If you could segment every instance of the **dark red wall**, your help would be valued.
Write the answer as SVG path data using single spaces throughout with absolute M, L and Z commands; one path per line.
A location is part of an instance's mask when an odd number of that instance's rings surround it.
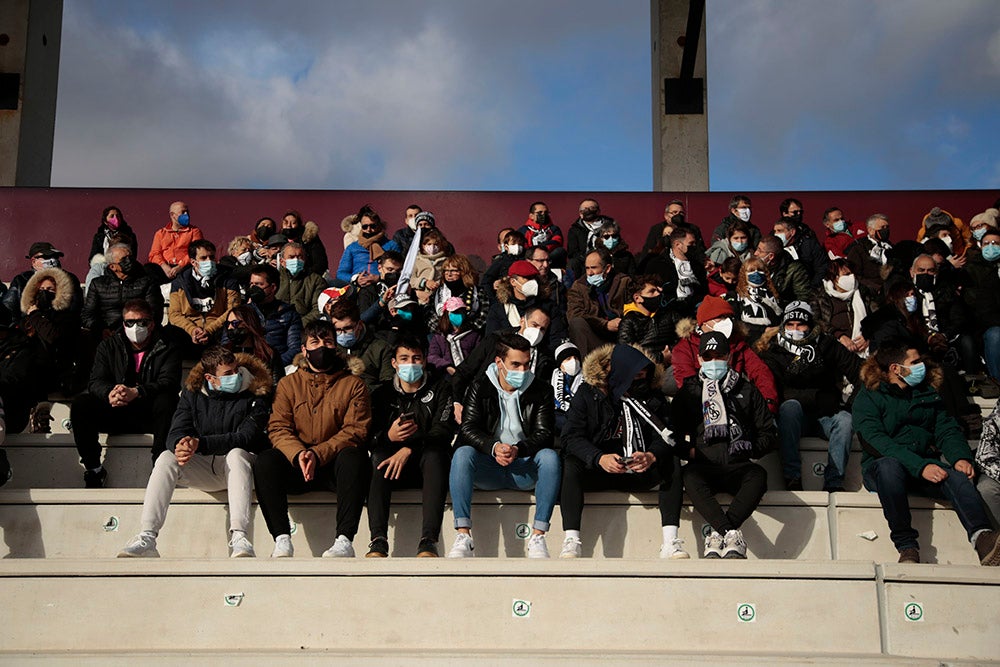
M 340 220 L 366 203 L 374 204 L 393 233 L 400 226 L 405 206 L 414 202 L 435 213 L 440 228 L 461 252 L 488 257 L 495 251 L 496 232 L 502 227 L 523 225 L 531 201 L 546 200 L 556 221 L 566 233 L 582 198 L 596 197 L 604 212 L 622 223 L 626 239 L 634 248 L 642 243 L 650 225 L 662 219 L 663 207 L 674 195 L 661 193 L 479 192 L 219 190 L 76 189 L 0 188 L 0 279 L 7 280 L 28 267 L 24 257 L 32 241 L 47 239 L 67 254 L 63 264 L 83 279 L 86 273 L 87 253 L 103 207 L 113 204 L 120 207 L 138 235 L 143 261 L 155 230 L 166 224 L 168 204 L 180 198 L 189 205 L 193 222 L 224 251 L 233 236 L 249 233 L 259 216 L 280 217 L 287 208 L 298 208 L 306 219 L 317 221 L 334 268 L 343 250 Z M 862 220 L 875 211 L 890 215 L 894 240 L 913 236 L 924 214 L 936 205 L 967 221 L 991 205 L 998 195 L 993 191 L 749 193 L 753 200 L 753 221 L 766 232 L 777 217 L 778 203 L 787 195 L 802 200 L 808 222 L 819 231 L 822 211 L 832 204 L 841 207 L 849 219 Z M 700 225 L 707 239 L 715 225 L 728 213 L 729 193 L 691 193 L 676 196 L 687 203 L 688 219 Z

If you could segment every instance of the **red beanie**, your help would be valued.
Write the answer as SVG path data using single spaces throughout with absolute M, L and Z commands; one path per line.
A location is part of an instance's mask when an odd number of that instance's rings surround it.
M 531 262 L 524 260 L 519 260 L 512 263 L 508 270 L 508 276 L 518 276 L 528 278 L 534 278 L 539 275 L 539 271 Z
M 732 306 L 725 299 L 715 296 L 707 295 L 697 309 L 696 319 L 699 326 L 710 320 L 722 317 L 733 317 L 734 313 Z

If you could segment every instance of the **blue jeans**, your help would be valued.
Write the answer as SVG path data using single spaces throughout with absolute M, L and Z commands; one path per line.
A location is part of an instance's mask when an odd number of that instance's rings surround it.
M 983 342 L 984 356 L 986 363 L 988 374 L 996 380 L 1000 380 L 1000 326 L 994 326 L 985 331 L 983 337 Z
M 817 419 L 823 435 L 828 441 L 828 461 L 824 475 L 824 488 L 842 488 L 853 435 L 852 417 L 849 412 L 842 410 L 833 415 Z M 800 479 L 802 475 L 802 465 L 799 444 L 804 432 L 805 421 L 804 412 L 799 401 L 792 399 L 783 402 L 779 407 L 778 426 L 779 431 L 783 474 L 786 480 Z
M 970 539 L 977 531 L 991 527 L 979 495 L 973 482 L 964 474 L 942 464 L 949 477 L 942 483 L 933 483 L 921 478 L 913 478 L 899 460 L 891 457 L 883 457 L 870 463 L 863 475 L 864 485 L 869 490 L 877 493 L 890 529 L 890 537 L 898 551 L 909 548 L 919 549 L 918 532 L 911 526 L 911 514 L 907 494 L 946 499 L 951 503 Z
M 534 529 L 547 532 L 561 483 L 561 463 L 559 455 L 555 450 L 548 448 L 542 449 L 533 456 L 517 458 L 507 466 L 502 466 L 492 457 L 477 450 L 471 446 L 460 446 L 452 457 L 450 476 L 450 491 L 453 507 L 455 528 L 471 528 L 471 500 L 473 489 L 488 490 L 512 489 L 525 491 L 534 489 L 536 500 L 535 518 L 533 524 Z

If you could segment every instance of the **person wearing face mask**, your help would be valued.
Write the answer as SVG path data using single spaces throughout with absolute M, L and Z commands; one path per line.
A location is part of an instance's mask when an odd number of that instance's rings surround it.
M 778 293 L 773 283 L 765 260 L 755 256 L 742 263 L 736 289 L 737 295 L 734 305 L 736 312 L 736 321 L 740 323 L 750 345 L 757 341 L 766 329 L 779 324 L 782 310 Z
M 49 390 L 49 380 L 59 372 L 48 341 L 52 331 L 51 325 L 45 320 L 41 311 L 36 310 L 23 320 L 19 326 L 14 326 L 8 313 L 0 310 L 0 407 L 4 412 L 0 417 L 5 432 L 19 433 L 34 422 L 38 422 L 34 417 L 45 403 Z M 6 482 L 6 478 L 0 469 L 0 483 Z M 48 427 L 48 419 L 43 424 Z M 4 433 L 0 433 L 1 441 Z M 49 413 L 42 409 L 43 414 Z
M 357 214 L 360 225 L 360 238 L 346 248 L 339 264 L 336 276 L 341 284 L 353 283 L 360 288 L 377 281 L 377 261 L 383 253 L 392 250 L 400 252 L 400 248 L 396 242 L 387 238 L 384 225 L 378 213 L 369 205 L 364 205 Z
M 997 383 L 1000 378 L 1000 232 L 994 227 L 987 226 L 979 239 L 980 247 L 978 252 L 970 252 L 970 260 L 965 268 L 969 278 L 969 284 L 962 294 L 969 310 L 976 315 L 973 319 L 974 332 L 985 360 L 988 377 L 983 379 L 980 394 L 984 397 L 1000 394 L 1000 388 Z
M 570 338 L 584 356 L 597 347 L 617 339 L 625 304 L 632 294 L 630 277 L 614 271 L 611 255 L 606 248 L 602 247 L 585 254 L 585 274 L 575 281 L 567 293 L 567 320 Z
M 135 261 L 130 248 L 124 244 L 115 244 L 108 249 L 105 256 L 108 261 L 103 275 L 93 280 L 87 292 L 82 313 L 82 326 L 91 333 L 94 338 L 103 339 L 113 334 L 121 325 L 121 309 L 125 302 L 137 298 L 143 298 L 149 303 L 155 312 L 162 312 L 164 303 L 161 288 L 147 276 L 142 266 Z
M 684 487 L 695 509 L 713 529 L 705 539 L 703 558 L 746 559 L 747 545 L 740 527 L 757 508 L 767 488 L 767 474 L 765 469 L 753 461 L 774 450 L 778 440 L 775 422 L 763 396 L 745 375 L 734 370 L 730 364 L 730 342 L 724 335 L 716 331 L 702 336 L 699 345 L 700 372 L 686 379 L 680 392 L 671 404 L 672 420 L 677 448 L 688 462 L 683 469 Z M 733 498 L 724 511 L 715 496 L 719 493 L 729 493 Z
M 279 257 L 279 285 L 276 295 L 278 299 L 292 304 L 302 319 L 303 326 L 320 319 L 321 311 L 318 307 L 319 297 L 327 287 L 327 283 L 318 275 L 306 270 L 306 252 L 302 245 L 296 242 L 288 242 L 282 247 Z
M 988 232 L 997 230 L 998 226 L 998 218 L 1000 218 L 1000 211 L 995 208 L 991 208 L 974 216 L 970 222 L 970 230 L 972 242 L 972 246 L 978 249 L 982 249 L 982 241 L 984 237 Z
M 273 219 L 269 217 L 261 217 L 255 224 L 254 228 L 248 236 L 255 254 L 255 259 L 260 260 L 262 257 L 259 251 L 263 247 L 267 245 L 268 241 L 273 235 L 277 233 L 278 226 Z
M 191 243 L 188 248 L 191 265 L 185 268 L 171 285 L 168 318 L 169 323 L 185 331 L 190 338 L 191 343 L 186 354 L 197 358 L 212 341 L 218 341 L 222 333 L 228 312 L 241 303 L 240 286 L 230 276 L 227 267 L 219 267 L 215 260 L 216 247 L 209 240 L 199 240 Z
M 579 278 L 585 275 L 585 260 L 586 254 L 599 247 L 604 248 L 603 240 L 598 238 L 600 229 L 605 222 L 613 221 L 612 217 L 602 215 L 599 203 L 593 199 L 584 199 L 579 206 L 579 217 L 570 225 L 567 236 L 567 245 L 568 267 L 572 272 L 574 278 Z
M 91 262 L 97 255 L 105 255 L 111 246 L 117 243 L 125 242 L 128 246 L 132 257 L 136 257 L 138 252 L 135 232 L 126 220 L 124 214 L 121 209 L 115 206 L 109 206 L 102 211 L 101 218 L 93 237 L 88 257 Z
M 853 420 L 862 448 L 862 472 L 865 487 L 878 495 L 900 563 L 920 563 L 919 534 L 912 526 L 908 498 L 911 494 L 947 499 L 955 510 L 982 565 L 1000 566 L 1000 546 L 975 487 L 976 472 L 973 465 L 973 455 L 959 425 L 946 411 L 941 396 L 942 376 L 938 368 L 923 358 L 918 350 L 906 341 L 890 340 L 866 361 L 862 370 L 864 387 L 854 400 Z
M 780 392 L 780 404 L 778 414 L 782 466 L 786 490 L 802 491 L 802 464 L 799 446 L 802 437 L 809 434 L 821 435 L 829 441 L 829 454 L 824 476 L 823 490 L 829 492 L 844 491 L 844 479 L 853 435 L 849 402 L 845 404 L 842 397 L 844 383 L 859 386 L 860 358 L 827 334 L 816 328 L 812 308 L 806 302 L 792 302 L 785 308 L 780 327 L 765 334 L 755 346 L 757 352 L 772 371 Z
M 442 267 L 445 260 L 454 253 L 454 248 L 438 229 L 434 228 L 421 231 L 420 250 L 415 259 L 410 280 L 411 285 L 419 303 L 426 305 L 434 292 L 442 283 Z
M 882 294 L 884 283 L 882 272 L 889 259 L 889 252 L 892 248 L 890 241 L 890 230 L 888 217 L 880 213 L 875 213 L 866 220 L 866 235 L 858 238 L 852 245 L 847 248 L 845 255 L 848 264 L 860 283 L 866 287 L 874 294 Z
M 668 405 L 658 388 L 660 384 L 655 365 L 641 350 L 627 345 L 616 344 L 599 347 L 585 357 L 583 363 L 583 382 L 570 406 L 561 437 L 564 471 L 560 502 L 565 537 L 560 558 L 578 558 L 582 556 L 581 531 L 585 492 L 610 490 L 643 491 L 657 488 L 663 539 L 659 554 L 664 559 L 689 559 L 678 534 L 682 496 L 680 465 L 674 450 L 671 432 L 667 425 Z
M 391 362 L 392 356 L 390 344 L 385 337 L 377 335 L 376 331 L 362 322 L 356 302 L 350 298 L 341 298 L 334 303 L 330 315 L 330 322 L 335 331 L 336 350 L 347 362 L 350 370 L 364 381 L 369 390 L 374 392 L 377 388 L 391 382 L 395 372 Z
M 823 246 L 826 256 L 832 259 L 845 258 L 850 251 L 851 247 L 855 242 L 855 238 L 851 231 L 851 225 L 839 207 L 834 206 L 826 209 L 823 214 L 822 223 L 826 231 L 823 241 Z
M 319 235 L 319 226 L 313 221 L 304 222 L 300 213 L 295 210 L 290 210 L 282 217 L 280 233 L 290 240 L 300 243 L 303 247 L 306 257 L 306 270 L 319 276 L 324 276 L 329 268 L 329 262 L 325 247 Z
M 68 276 L 73 287 L 70 294 L 70 300 L 68 310 L 77 314 L 81 312 L 84 300 L 80 281 L 73 273 L 61 268 L 60 258 L 64 256 L 63 252 L 57 249 L 49 242 L 36 242 L 31 245 L 28 253 L 25 258 L 30 260 L 30 269 L 15 276 L 11 281 L 9 287 L 2 297 L 2 303 L 10 315 L 14 324 L 21 323 L 25 313 L 22 308 L 22 296 L 27 284 L 38 272 L 50 269 L 61 270 Z
M 184 336 L 173 327 L 160 328 L 146 300 L 135 299 L 125 303 L 122 312 L 123 327 L 98 345 L 86 393 L 74 397 L 70 414 L 73 425 L 73 437 L 85 471 L 84 482 L 88 488 L 104 487 L 109 473 L 101 464 L 101 445 L 98 439 L 99 433 L 151 433 L 153 437 L 152 456 L 154 461 L 165 448 L 172 417 L 177 404 Z
M 604 222 L 598 231 L 597 242 L 609 251 L 612 257 L 612 263 L 615 271 L 627 275 L 634 275 L 637 270 L 637 264 L 634 256 L 630 249 L 628 244 L 622 237 L 622 231 L 618 223 L 612 219 Z
M 761 236 L 760 230 L 751 220 L 751 200 L 747 195 L 737 194 L 732 197 L 729 203 L 729 213 L 715 229 L 711 239 L 712 244 L 727 237 L 728 229 L 739 220 L 749 226 L 749 248 L 756 248 Z
M 625 305 L 617 343 L 641 348 L 654 362 L 663 366 L 670 366 L 671 358 L 671 348 L 677 340 L 676 327 L 683 315 L 668 307 L 663 306 L 663 292 L 661 279 L 655 275 L 637 276 L 633 282 L 633 291 L 630 302 Z
M 519 232 L 512 230 L 502 236 L 501 253 L 497 255 L 483 273 L 480 280 L 479 289 L 490 301 L 495 298 L 498 286 L 509 273 L 511 266 L 515 263 L 523 260 L 525 253 L 526 241 L 523 235 Z
M 151 278 L 159 284 L 169 283 L 179 276 L 181 271 L 190 263 L 189 245 L 193 242 L 204 238 L 202 230 L 193 224 L 187 205 L 183 201 L 172 202 L 169 208 L 169 223 L 155 232 L 148 258 L 146 269 Z
M 651 226 L 641 251 L 636 257 L 639 266 L 638 271 L 644 273 L 643 262 L 648 256 L 662 253 L 664 246 L 663 239 L 676 229 L 684 229 L 692 233 L 696 240 L 694 247 L 695 260 L 703 263 L 706 245 L 704 241 L 700 227 L 686 220 L 684 201 L 675 199 L 668 202 L 663 212 L 663 219 Z
M 518 231 L 526 238 L 526 252 L 532 248 L 544 248 L 551 258 L 554 265 L 558 268 L 564 268 L 566 263 L 566 250 L 564 246 L 564 237 L 561 228 L 553 222 L 548 206 L 545 202 L 538 201 L 532 203 L 529 207 L 529 213 L 527 221 Z
M 145 492 L 139 532 L 118 553 L 118 558 L 159 557 L 157 542 L 174 490 L 178 483 L 208 492 L 228 491 L 230 557 L 255 557 L 255 552 L 249 537 L 253 517 L 252 498 L 253 483 L 252 466 L 258 452 L 270 446 L 265 432 L 270 410 L 273 381 L 268 370 L 260 360 L 250 355 L 236 354 L 219 346 L 207 350 L 188 375 L 167 439 L 168 449 L 157 456 Z
M 963 256 L 972 239 L 969 227 L 961 218 L 956 217 L 939 207 L 935 206 L 928 213 L 924 215 L 917 236 L 917 241 L 921 242 L 929 238 L 942 238 L 943 234 L 949 237 L 947 243 L 953 255 L 957 257 Z
M 524 337 L 508 333 L 501 336 L 496 345 L 493 361 L 484 373 L 475 378 L 463 399 L 463 413 L 457 446 L 453 455 L 449 483 L 457 535 L 447 556 L 452 559 L 475 556 L 472 533 L 471 504 L 473 489 L 494 490 L 505 489 L 534 490 L 536 505 L 532 534 L 527 541 L 527 557 L 532 558 L 549 558 L 545 537 L 559 491 L 561 469 L 559 453 L 553 448 L 554 402 L 551 386 L 530 371 L 531 346 Z
M 665 296 L 664 301 L 680 318 L 693 316 L 696 305 L 707 292 L 707 273 L 703 264 L 694 259 L 694 250 L 696 243 L 694 235 L 683 229 L 678 228 L 671 233 L 667 240 L 668 249 L 663 254 L 651 256 L 645 266 L 645 272 L 660 276 Z
M 399 252 L 405 257 L 409 249 L 419 225 L 419 223 L 416 217 L 424 211 L 418 204 L 411 204 L 404 211 L 403 225 L 393 236 L 393 240 L 399 247 Z M 430 227 L 434 227 L 435 221 L 431 214 L 430 219 Z
M 403 256 L 395 251 L 388 251 L 381 256 L 378 261 L 378 281 L 367 285 L 357 290 L 356 297 L 363 322 L 368 325 L 379 329 L 388 317 L 388 305 L 394 298 L 404 262 Z
M 81 343 L 81 318 L 79 310 L 74 309 L 73 299 L 80 286 L 69 273 L 59 268 L 46 268 L 36 272 L 25 286 L 21 298 L 21 321 L 33 313 L 37 316 L 34 326 L 48 346 L 57 370 L 46 379 L 47 392 L 61 391 L 71 395 L 85 388 L 88 367 L 83 363 L 87 359 L 80 353 L 88 347 Z M 50 403 L 39 404 L 30 428 L 32 433 L 49 433 Z M 75 368 L 76 363 L 83 368 Z
M 263 324 L 265 341 L 278 357 L 283 368 L 291 365 L 301 346 L 302 324 L 301 316 L 290 303 L 280 300 L 276 296 L 280 280 L 278 272 L 275 268 L 265 264 L 253 266 L 250 276 L 250 285 L 247 295 L 248 304 L 258 314 Z
M 368 516 L 371 540 L 366 558 L 383 558 L 389 555 L 388 532 L 391 494 L 394 489 L 422 488 L 422 528 L 416 551 L 417 557 L 438 557 L 440 535 L 448 484 L 448 471 L 451 455 L 450 446 L 455 432 L 452 417 L 450 384 L 432 376 L 426 367 L 424 346 L 420 338 L 404 335 L 395 344 L 392 354 L 392 363 L 395 373 L 392 383 L 384 386 L 372 394 L 373 428 L 371 444 L 371 482 L 368 494 Z
M 449 376 L 454 375 L 457 369 L 479 344 L 481 337 L 478 331 L 473 328 L 468 309 L 464 301 L 457 297 L 450 297 L 444 304 L 442 313 L 437 324 L 436 330 L 431 339 L 427 359 L 428 365 L 434 369 L 446 372 Z
M 304 327 L 301 353 L 296 360 L 298 370 L 283 378 L 277 385 L 267 432 L 273 447 L 260 453 L 253 470 L 257 498 L 269 532 L 276 542 L 271 558 L 291 558 L 294 551 L 288 512 L 288 495 L 322 490 L 336 492 L 336 538 L 333 545 L 323 553 L 323 557 L 353 558 L 355 554 L 352 542 L 357 532 L 372 469 L 365 450 L 372 425 L 372 410 L 370 394 L 363 381 L 351 373 L 346 362 L 338 352 L 334 328 L 329 322 L 317 321 Z
M 699 347 L 702 336 L 713 331 L 721 332 L 730 342 L 730 366 L 737 372 L 746 375 L 762 394 L 770 410 L 776 414 L 778 406 L 778 392 L 773 375 L 768 367 L 749 346 L 744 333 L 745 325 L 737 322 L 733 306 L 722 298 L 707 295 L 699 306 L 694 319 L 685 319 L 678 323 L 676 331 L 679 338 L 672 350 L 671 358 L 676 385 L 679 390 L 687 379 L 697 374 L 700 368 Z
M 835 259 L 830 261 L 822 291 L 818 291 L 815 297 L 817 324 L 821 329 L 843 345 L 846 349 L 862 358 L 868 358 L 868 344 L 861 331 L 861 323 L 877 307 L 877 300 L 864 285 L 859 283 L 856 275 L 852 272 L 845 259 Z
M 961 295 L 963 285 L 958 281 L 965 279 L 965 272 L 951 271 L 946 274 L 932 257 L 923 254 L 917 256 L 911 265 L 910 274 L 919 302 L 919 309 L 930 336 L 937 336 L 947 340 L 949 351 L 941 360 L 944 365 L 962 370 L 967 374 L 981 374 L 983 369 L 980 359 L 978 348 L 972 334 L 975 326 L 973 314 L 968 308 Z
M 579 350 L 572 343 L 566 342 L 557 347 L 555 353 L 556 368 L 552 371 L 551 380 L 554 395 L 555 421 L 555 439 L 558 441 L 566 420 L 572 401 L 583 381 L 582 364 Z
M 249 287 L 249 279 L 252 268 L 258 264 L 259 260 L 255 257 L 252 243 L 249 237 L 240 235 L 233 238 L 228 245 L 227 252 L 219 261 L 219 265 L 226 267 L 231 278 L 239 284 L 242 295 Z
M 805 235 L 800 232 L 804 227 L 787 220 L 780 220 L 774 224 L 774 235 L 782 242 L 784 250 L 792 259 L 801 261 L 807 270 L 810 279 L 810 283 L 813 288 L 818 288 L 821 284 L 826 272 L 829 259 L 827 252 L 820 244 L 814 234 Z
M 269 369 L 276 384 L 286 373 L 286 366 L 282 362 L 280 355 L 267 343 L 260 312 L 250 305 L 244 304 L 231 310 L 227 316 L 226 324 L 221 341 L 221 346 L 237 354 L 248 354 L 260 359 Z
M 491 302 L 484 327 L 484 334 L 488 335 L 513 326 L 517 326 L 529 306 L 548 302 L 548 285 L 541 282 L 539 272 L 533 264 L 525 260 L 519 260 L 509 265 L 506 278 L 496 282 L 495 299 Z
M 709 294 L 731 301 L 737 300 L 737 281 L 742 263 L 739 257 L 729 257 L 716 267 L 714 271 L 709 274 L 707 281 Z
M 749 226 L 741 221 L 737 221 L 727 228 L 726 237 L 718 240 L 708 249 L 707 256 L 715 265 L 721 265 L 727 258 L 736 257 L 743 261 L 752 256 L 753 250 L 749 245 L 750 231 Z

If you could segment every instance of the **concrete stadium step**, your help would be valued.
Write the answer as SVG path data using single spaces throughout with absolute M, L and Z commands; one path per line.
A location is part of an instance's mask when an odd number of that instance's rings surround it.
M 4 447 L 13 470 L 13 477 L 4 488 L 24 489 L 29 488 L 79 488 L 83 486 L 83 471 L 72 435 L 68 433 L 45 434 L 8 434 Z M 152 437 L 144 434 L 128 434 L 115 436 L 102 435 L 103 455 L 109 471 L 108 486 L 115 488 L 145 488 L 151 469 L 151 457 Z

